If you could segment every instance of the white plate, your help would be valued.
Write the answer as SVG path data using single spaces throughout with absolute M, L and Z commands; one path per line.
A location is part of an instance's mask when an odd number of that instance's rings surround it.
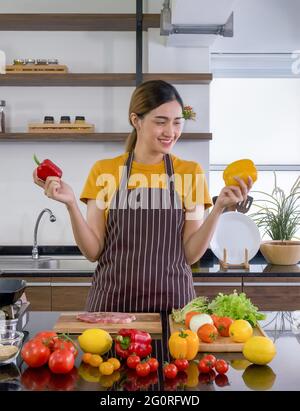
M 223 260 L 223 251 L 225 247 L 227 250 L 227 262 L 230 264 L 242 264 L 245 260 L 245 248 L 248 248 L 248 256 L 249 260 L 253 258 L 259 250 L 261 241 L 259 229 L 258 228 L 252 219 L 244 214 L 237 212 L 226 212 L 221 215 L 218 221 L 217 226 L 213 235 L 210 245 L 212 252 L 216 255 L 219 260 Z

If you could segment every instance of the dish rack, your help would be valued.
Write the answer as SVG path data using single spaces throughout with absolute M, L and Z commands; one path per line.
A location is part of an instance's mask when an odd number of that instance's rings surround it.
M 248 255 L 249 255 L 247 247 L 246 249 L 245 247 L 244 262 L 240 264 L 231 264 L 227 262 L 227 250 L 225 247 L 223 250 L 223 260 L 219 260 L 220 267 L 222 270 L 233 269 L 240 269 L 249 270 L 249 259 Z

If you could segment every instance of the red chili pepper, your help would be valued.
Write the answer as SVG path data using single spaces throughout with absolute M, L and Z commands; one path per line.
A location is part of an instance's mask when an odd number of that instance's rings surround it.
M 42 180 L 45 181 L 47 177 L 52 176 L 58 177 L 61 178 L 62 176 L 62 170 L 57 166 L 50 160 L 46 158 L 41 164 L 40 162 L 37 158 L 35 154 L 34 155 L 34 160 L 38 166 L 37 169 L 37 177 Z
M 152 339 L 149 333 L 141 331 L 134 329 L 121 329 L 118 333 L 117 337 L 115 338 L 115 342 L 116 354 L 121 357 L 125 358 L 129 357 L 133 353 L 137 355 L 142 358 L 146 357 L 151 354 L 152 350 L 151 343 Z

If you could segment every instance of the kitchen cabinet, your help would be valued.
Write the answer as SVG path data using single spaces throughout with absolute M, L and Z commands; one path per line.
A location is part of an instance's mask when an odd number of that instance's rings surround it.
M 260 277 L 258 278 L 244 278 L 243 290 L 251 300 L 254 305 L 258 306 L 260 310 L 273 311 L 288 311 L 299 310 L 300 306 L 300 278 L 296 277 Z
M 226 293 L 226 294 L 231 293 L 235 290 L 242 293 L 242 277 L 215 277 L 211 278 L 202 276 L 203 277 L 193 277 L 195 291 L 197 296 L 204 296 L 209 298 L 210 300 L 216 297 L 219 292 Z
M 27 299 L 30 303 L 29 310 L 32 311 L 51 311 L 52 302 L 51 299 L 51 277 L 12 277 L 15 279 L 26 280 L 27 286 L 25 290 L 25 294 Z
M 61 277 L 59 278 L 53 278 L 51 283 L 52 297 L 52 311 L 80 311 L 84 310 L 87 297 L 89 289 L 91 285 L 91 278 L 79 278 Z

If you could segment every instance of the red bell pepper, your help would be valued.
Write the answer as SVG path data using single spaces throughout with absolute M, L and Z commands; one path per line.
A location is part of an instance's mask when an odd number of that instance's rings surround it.
M 134 354 L 142 358 L 146 357 L 151 354 L 152 350 L 151 343 L 152 339 L 149 333 L 142 331 L 134 329 L 121 329 L 115 339 L 115 344 L 116 354 L 122 358 L 127 358 L 131 355 Z
M 62 170 L 57 166 L 50 160 L 49 159 L 45 159 L 42 163 L 37 159 L 36 155 L 33 156 L 34 160 L 37 164 L 38 165 L 37 170 L 37 177 L 42 180 L 45 181 L 49 176 L 53 176 L 61 178 L 62 176 Z

